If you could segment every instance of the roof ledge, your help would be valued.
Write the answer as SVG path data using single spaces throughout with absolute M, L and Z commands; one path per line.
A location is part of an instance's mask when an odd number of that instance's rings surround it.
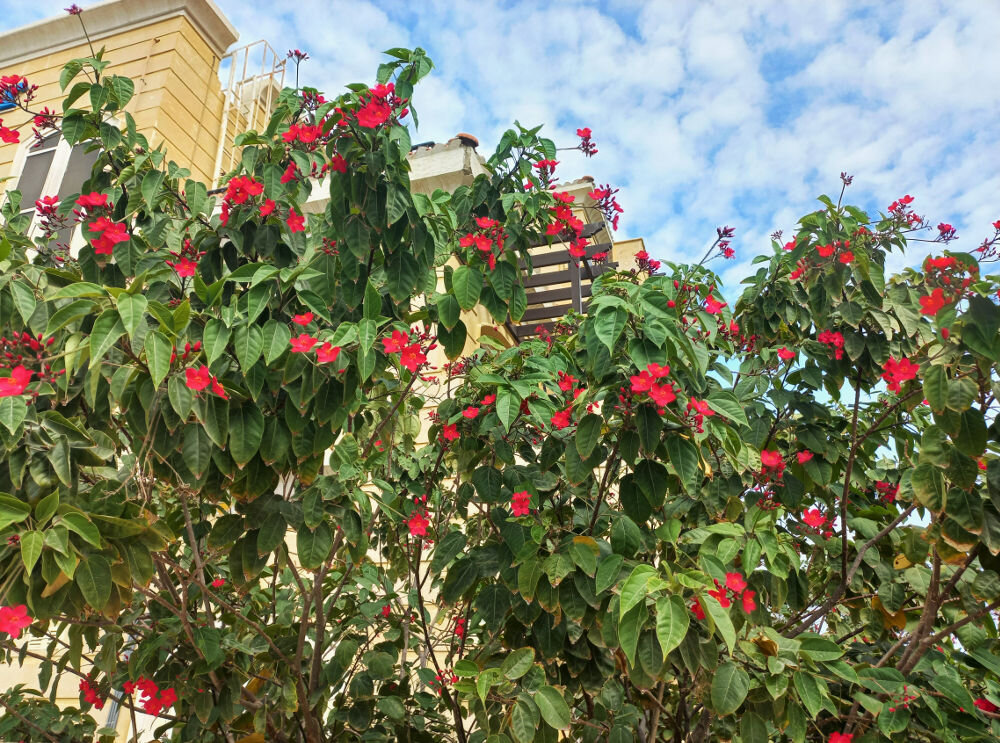
M 216 56 L 221 57 L 238 38 L 238 33 L 213 0 L 109 0 L 84 8 L 84 18 L 90 38 L 96 42 L 124 31 L 178 16 L 187 17 L 206 41 Z M 80 45 L 85 41 L 79 21 L 67 13 L 0 33 L 0 69 L 46 54 L 51 54 Z

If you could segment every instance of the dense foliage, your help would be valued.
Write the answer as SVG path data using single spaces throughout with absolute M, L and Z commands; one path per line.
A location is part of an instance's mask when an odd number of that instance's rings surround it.
M 432 66 L 422 51 L 391 50 L 374 89 L 360 84 L 330 103 L 313 90 L 285 90 L 266 131 L 241 135 L 242 163 L 216 195 L 149 146 L 126 111 L 132 81 L 104 73 L 100 56 L 68 63 L 61 84 L 70 91 L 58 125 L 70 143 L 92 142 L 101 154 L 79 198 L 39 203 L 43 232 L 30 239 L 17 191 L 8 192 L 0 221 L 0 316 L 8 373 L 0 382 L 0 644 L 10 662 L 41 660 L 37 689 L 3 690 L 0 736 L 36 741 L 90 741 L 103 718 L 94 711 L 118 697 L 125 714 L 155 713 L 162 740 L 554 742 L 561 734 L 582 741 L 974 741 L 1000 736 L 1000 660 L 995 611 L 1000 604 L 1000 433 L 995 418 L 1000 342 L 996 277 L 983 276 L 978 261 L 994 255 L 996 236 L 975 255 L 945 250 L 955 231 L 938 232 L 938 258 L 886 278 L 883 263 L 924 225 L 905 199 L 875 217 L 825 197 L 786 246 L 776 242 L 730 306 L 705 263 L 610 271 L 597 280 L 587 316 L 570 318 L 553 333 L 507 348 L 488 339 L 466 356 L 467 313 L 484 310 L 499 324 L 526 311 L 521 261 L 534 241 L 572 239 L 578 227 L 569 199 L 544 187 L 556 149 L 535 130 L 509 130 L 473 186 L 425 195 L 410 190 L 407 159 L 411 88 Z M 61 678 L 80 683 L 80 708 L 61 711 L 44 699 Z M 59 227 L 81 221 L 89 242 L 74 256 L 57 244 Z M 304 215 L 302 205 L 317 186 L 330 195 L 322 212 Z

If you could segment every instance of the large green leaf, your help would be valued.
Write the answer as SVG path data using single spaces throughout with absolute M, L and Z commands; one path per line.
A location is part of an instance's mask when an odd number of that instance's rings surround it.
M 533 648 L 525 647 L 514 651 L 505 658 L 501 666 L 501 670 L 506 678 L 513 680 L 520 678 L 526 674 L 531 668 L 534 662 L 535 652 Z
M 456 268 L 452 276 L 452 284 L 457 301 L 463 310 L 472 310 L 478 302 L 482 290 L 483 280 L 482 274 L 477 270 L 465 265 L 461 265 Z
M 571 720 L 571 712 L 562 694 L 556 689 L 550 686 L 543 686 L 536 691 L 533 697 L 543 720 L 550 726 L 556 729 L 563 729 L 568 728 Z
M 677 595 L 659 598 L 656 603 L 656 634 L 664 657 L 668 654 L 682 642 L 689 628 L 690 613 L 681 597 Z
M 145 342 L 145 349 L 148 365 L 154 386 L 158 388 L 170 370 L 170 360 L 172 352 L 172 345 L 169 339 L 158 331 L 154 330 L 147 334 Z
M 74 581 L 79 588 L 84 598 L 90 606 L 101 611 L 107 604 L 110 598 L 112 587 L 111 569 L 108 561 L 102 554 L 93 554 L 83 556 L 75 572 Z
M 0 398 L 0 423 L 9 431 L 11 435 L 14 435 L 25 419 L 27 412 L 26 401 L 23 396 L 8 396 Z
M 932 410 L 939 412 L 945 410 L 947 404 L 948 384 L 947 371 L 945 367 L 940 365 L 930 365 L 924 373 L 924 394 Z
M 107 309 L 97 318 L 90 336 L 90 362 L 93 367 L 99 362 L 121 336 L 125 334 L 125 328 L 117 310 Z
M 284 323 L 272 319 L 265 324 L 262 330 L 263 352 L 265 362 L 269 365 L 283 354 L 289 350 L 289 343 L 292 334 L 288 326 Z
M 40 531 L 30 530 L 20 534 L 20 551 L 22 560 L 27 574 L 31 573 L 37 561 L 41 555 L 45 539 L 45 537 Z
M 746 671 L 734 662 L 725 662 L 717 668 L 712 677 L 710 696 L 713 708 L 721 716 L 726 716 L 732 714 L 738 710 L 746 698 L 749 690 L 749 677 Z
M 229 444 L 230 452 L 235 462 L 241 467 L 248 463 L 257 452 L 263 438 L 265 422 L 264 417 L 260 410 L 254 405 L 244 405 L 230 410 L 229 427 L 230 433 Z
M 135 294 L 123 293 L 118 296 L 117 301 L 118 311 L 125 329 L 131 339 L 133 338 L 137 329 L 143 321 L 144 314 L 146 310 L 148 302 L 146 298 L 143 294 Z
M 317 528 L 311 529 L 304 525 L 300 527 L 297 533 L 297 554 L 302 567 L 311 570 L 319 568 L 327 559 L 330 555 L 334 542 L 333 532 L 327 521 L 323 521 Z
M 603 422 L 603 418 L 599 415 L 591 413 L 584 416 L 579 423 L 575 437 L 575 442 L 577 451 L 582 459 L 587 459 L 591 454 L 600 439 Z

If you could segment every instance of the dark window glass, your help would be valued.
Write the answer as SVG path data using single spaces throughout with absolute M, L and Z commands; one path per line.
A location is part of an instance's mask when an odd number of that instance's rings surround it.
M 22 193 L 21 211 L 34 211 L 34 202 L 42 196 L 42 192 L 55 152 L 54 148 L 37 153 L 30 153 L 26 159 L 20 176 L 17 182 L 17 189 Z
M 99 155 L 98 149 L 87 153 L 88 144 L 77 144 L 71 151 L 58 193 L 60 201 L 64 201 L 69 196 L 81 193 L 83 185 L 90 177 L 93 166 Z

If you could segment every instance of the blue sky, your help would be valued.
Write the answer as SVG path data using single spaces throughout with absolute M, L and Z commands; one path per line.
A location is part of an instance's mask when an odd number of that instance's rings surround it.
M 736 226 L 737 261 L 714 266 L 723 272 L 731 299 L 751 257 L 769 250 L 768 234 L 777 229 L 792 230 L 798 217 L 815 208 L 817 194 L 838 192 L 841 170 L 856 176 L 847 199 L 870 209 L 883 208 L 900 195 L 912 193 L 919 214 L 956 225 L 961 240 L 952 247 L 971 251 L 1000 216 L 1000 4 L 989 0 L 922 0 L 918 2 L 779 2 L 775 0 L 708 2 L 618 0 L 547 2 L 389 2 L 215 0 L 248 43 L 264 37 L 280 52 L 297 46 L 313 58 L 302 67 L 303 82 L 333 93 L 347 82 L 371 82 L 382 50 L 397 46 L 424 46 L 437 68 L 414 94 L 422 126 L 413 141 L 444 141 L 460 131 L 476 134 L 486 155 L 514 118 L 526 125 L 545 124 L 544 131 L 561 145 L 574 145 L 576 127 L 591 126 L 600 153 L 591 162 L 578 153 L 562 153 L 557 175 L 568 180 L 587 174 L 621 188 L 622 237 L 642 236 L 654 257 L 696 261 L 720 224 Z M 0 1 L 5 29 L 61 12 L 63 0 Z M 928 248 L 916 243 L 906 259 L 893 258 L 897 265 L 919 263 Z

